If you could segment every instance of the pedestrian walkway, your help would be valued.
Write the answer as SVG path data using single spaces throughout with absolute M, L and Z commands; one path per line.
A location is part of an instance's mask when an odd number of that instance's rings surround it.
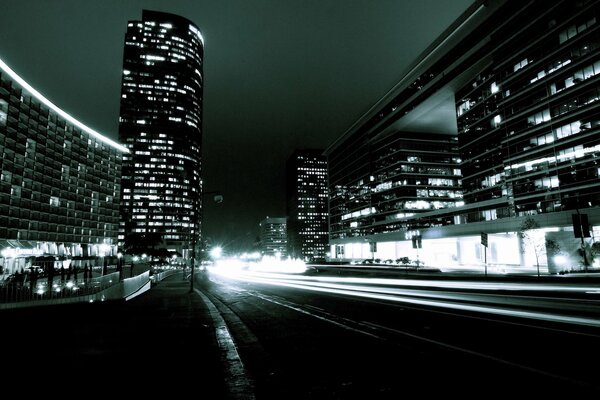
M 169 393 L 169 397 L 180 395 L 217 400 L 227 398 L 221 363 L 221 357 L 212 320 L 204 302 L 198 295 L 189 293 L 189 282 L 185 281 L 177 274 L 162 281 L 147 293 L 132 300 L 89 304 L 79 304 L 0 311 L 0 316 L 4 329 L 0 330 L 0 341 L 4 346 L 0 374 L 5 381 L 29 396 L 36 394 L 81 393 L 86 396 L 90 393 L 117 396 Z M 37 384 L 31 385 L 32 378 Z

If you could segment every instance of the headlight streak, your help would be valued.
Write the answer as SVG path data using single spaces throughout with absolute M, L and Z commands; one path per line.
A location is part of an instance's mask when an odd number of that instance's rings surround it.
M 421 298 L 438 299 L 471 303 L 492 303 L 498 305 L 503 305 L 516 307 L 520 306 L 551 309 L 556 310 L 557 306 L 556 299 L 548 297 L 518 296 L 508 296 L 497 294 L 466 293 L 442 291 L 427 291 L 416 289 L 384 288 L 380 287 L 336 284 L 332 283 L 304 282 L 298 283 L 290 279 L 271 279 L 271 281 L 282 283 L 297 284 L 305 286 L 327 288 L 370 293 L 374 293 Z M 560 302 L 560 310 L 566 310 L 581 311 L 585 310 L 596 311 L 600 311 L 600 301 L 596 300 L 566 299 L 558 299 Z
M 480 299 L 484 298 L 487 303 L 493 299 L 487 295 L 468 295 L 458 296 L 455 292 L 448 296 L 438 292 L 434 294 L 403 289 L 371 287 L 328 283 L 332 281 L 369 283 L 369 279 L 357 278 L 326 278 L 327 283 L 318 282 L 324 278 L 313 279 L 304 276 L 292 278 L 288 275 L 276 274 L 267 274 L 239 273 L 222 273 L 225 271 L 217 271 L 222 275 L 237 280 L 320 292 L 404 303 L 482 313 L 489 313 L 511 317 L 515 317 L 589 326 L 600 327 L 600 319 L 562 315 L 546 312 L 525 311 L 485 305 L 476 305 L 453 302 L 453 300 L 460 301 L 472 301 L 476 296 Z M 465 288 L 458 282 L 419 281 L 415 286 L 442 287 L 448 287 L 438 283 L 452 283 L 455 288 Z M 531 284 L 509 284 L 514 288 L 518 287 L 522 290 L 530 290 Z M 499 296 L 493 296 L 498 303 L 509 302 L 512 298 Z M 484 282 L 481 288 L 469 281 L 467 287 L 492 290 Z M 569 291 L 584 291 L 589 288 L 566 287 L 558 286 Z M 413 283 L 409 280 L 388 280 L 404 283 Z M 442 299 L 447 300 L 429 300 L 416 297 L 424 297 Z M 494 291 L 502 288 L 501 284 L 494 284 Z M 375 278 L 376 282 L 380 284 L 387 280 Z M 543 285 L 548 290 L 555 290 L 547 288 L 557 285 Z M 513 298 L 512 306 L 517 306 Z M 393 283 L 384 283 L 389 285 Z
M 225 271 L 221 269 L 213 271 L 233 278 L 235 275 L 248 276 L 257 276 L 265 278 L 283 278 L 304 281 L 331 282 L 344 284 L 349 283 L 369 285 L 394 286 L 407 286 L 436 288 L 459 289 L 471 289 L 495 291 L 499 290 L 510 291 L 542 291 L 565 292 L 588 293 L 600 293 L 600 285 L 594 286 L 581 286 L 566 282 L 560 284 L 534 283 L 536 284 L 524 283 L 490 282 L 480 282 L 458 281 L 431 280 L 384 278 L 331 277 L 319 277 L 299 275 L 294 276 L 283 273 L 276 273 L 260 271 Z

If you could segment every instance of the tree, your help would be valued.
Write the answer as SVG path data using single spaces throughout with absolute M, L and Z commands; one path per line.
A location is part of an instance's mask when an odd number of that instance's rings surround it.
M 595 242 L 590 244 L 589 242 L 584 241 L 581 246 L 578 250 L 578 254 L 581 256 L 584 267 L 587 270 L 588 265 L 593 265 L 594 261 L 600 250 L 600 242 Z
M 522 250 L 524 253 L 527 247 L 533 250 L 535 256 L 537 269 L 537 275 L 540 276 L 540 258 L 546 255 L 546 242 L 543 233 L 539 231 L 540 225 L 536 220 L 529 216 L 520 224 L 518 234 L 525 245 Z
M 138 255 L 147 254 L 151 256 L 157 255 L 160 256 L 160 254 L 156 254 L 157 250 L 156 247 L 162 243 L 162 234 L 155 232 L 149 232 L 145 233 L 137 232 L 131 232 L 125 236 L 124 243 L 124 249 L 127 254 Z

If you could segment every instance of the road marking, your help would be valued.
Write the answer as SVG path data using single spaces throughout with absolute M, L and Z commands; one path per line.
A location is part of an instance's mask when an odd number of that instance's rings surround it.
M 225 321 L 212 301 L 198 289 L 193 289 L 201 298 L 207 307 L 214 323 L 217 341 L 221 351 L 221 356 L 225 371 L 225 381 L 229 394 L 229 399 L 236 400 L 255 400 L 253 384 L 247 374 L 232 337 L 228 329 Z
M 526 311 L 512 309 L 494 305 L 465 304 L 459 301 L 447 300 L 443 301 L 438 299 L 439 295 L 432 296 L 425 294 L 419 294 L 422 298 L 384 292 L 373 291 L 373 289 L 350 287 L 349 288 L 338 285 L 331 284 L 322 286 L 314 284 L 299 283 L 286 281 L 279 281 L 263 279 L 253 279 L 254 282 L 278 286 L 295 288 L 333 294 L 339 294 L 364 298 L 382 300 L 437 307 L 484 313 L 488 313 L 512 317 L 516 317 L 528 319 L 534 319 L 578 325 L 586 325 L 596 327 L 600 327 L 600 319 L 556 314 L 552 314 L 548 312 Z
M 323 311 L 328 317 L 321 316 L 303 309 L 301 305 L 287 301 L 280 301 L 274 300 L 265 295 L 255 292 L 247 292 L 251 295 L 273 303 L 336 325 L 345 329 L 349 330 L 384 341 L 390 340 L 362 329 L 377 330 L 381 330 L 404 336 L 451 350 L 490 360 L 496 362 L 513 367 L 525 370 L 552 378 L 569 382 L 582 386 L 589 386 L 588 383 L 571 378 L 558 375 L 532 367 L 512 362 L 507 360 L 483 353 L 465 348 L 453 345 L 403 331 L 366 321 L 357 322 L 343 317 L 339 317 Z M 349 323 L 362 327 L 363 329 L 357 328 L 345 325 Z M 331 318 L 333 317 L 345 322 L 339 322 Z
M 306 304 L 306 305 L 303 306 L 306 308 L 320 312 L 324 312 L 325 310 L 322 308 Z
M 383 338 L 365 331 L 358 329 L 352 327 L 345 324 L 326 317 L 321 316 L 303 309 L 299 306 L 297 306 L 293 303 L 275 300 L 267 296 L 253 292 L 247 292 L 252 296 L 260 298 L 264 300 L 293 310 L 313 317 L 328 322 L 345 329 L 373 337 L 377 339 L 383 340 Z

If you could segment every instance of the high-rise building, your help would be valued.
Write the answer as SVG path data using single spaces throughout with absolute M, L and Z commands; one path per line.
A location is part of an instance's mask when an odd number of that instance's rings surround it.
M 124 243 L 126 236 L 133 233 L 158 235 L 162 240 L 160 247 L 187 257 L 194 243 L 198 242 L 201 225 L 202 192 L 201 159 L 204 43 L 202 36 L 196 25 L 183 17 L 166 13 L 144 10 L 140 21 L 128 21 L 124 48 L 119 131 L 120 141 L 131 151 L 123 160 L 120 245 Z
M 107 256 L 116 257 L 110 263 L 116 262 L 119 214 L 121 164 L 123 155 L 129 152 L 126 148 L 84 125 L 48 100 L 0 60 L 0 151 L 2 155 L 0 181 L 0 276 L 21 271 L 28 267 L 39 266 L 47 270 L 66 266 L 100 265 Z
M 260 230 L 259 234 L 260 252 L 262 256 L 279 257 L 279 258 L 287 256 L 287 238 L 286 217 L 267 217 L 259 223 Z
M 327 203 L 328 183 L 327 159 L 323 154 L 323 150 L 309 149 L 304 149 L 295 151 L 287 161 L 286 168 L 286 187 L 287 225 L 288 255 L 294 258 L 300 258 L 306 261 L 312 261 L 325 258 L 326 252 L 328 252 L 328 218 Z
M 325 152 L 329 156 L 331 203 L 331 248 L 333 257 L 345 259 L 419 257 L 431 265 L 480 267 L 487 263 L 503 269 L 525 269 L 539 262 L 550 272 L 580 267 L 591 262 L 577 255 L 579 247 L 591 245 L 590 239 L 573 237 L 582 227 L 573 226 L 572 214 L 585 213 L 591 225 L 600 219 L 600 170 L 597 164 L 600 153 L 600 4 L 597 0 L 566 1 L 516 1 L 494 0 L 474 2 L 405 72 L 402 80 Z M 543 246 L 527 245 L 523 240 L 523 227 L 533 227 Z M 410 238 L 420 234 L 423 250 L 412 248 Z M 402 154 L 413 145 L 419 148 L 419 155 Z M 434 135 L 443 135 L 428 144 L 426 135 Z M 426 152 L 428 165 L 416 166 L 412 161 L 424 162 Z M 408 138 L 409 131 L 419 133 L 416 137 Z M 378 144 L 383 140 L 390 141 L 384 147 Z M 544 248 L 544 240 L 553 246 Z

